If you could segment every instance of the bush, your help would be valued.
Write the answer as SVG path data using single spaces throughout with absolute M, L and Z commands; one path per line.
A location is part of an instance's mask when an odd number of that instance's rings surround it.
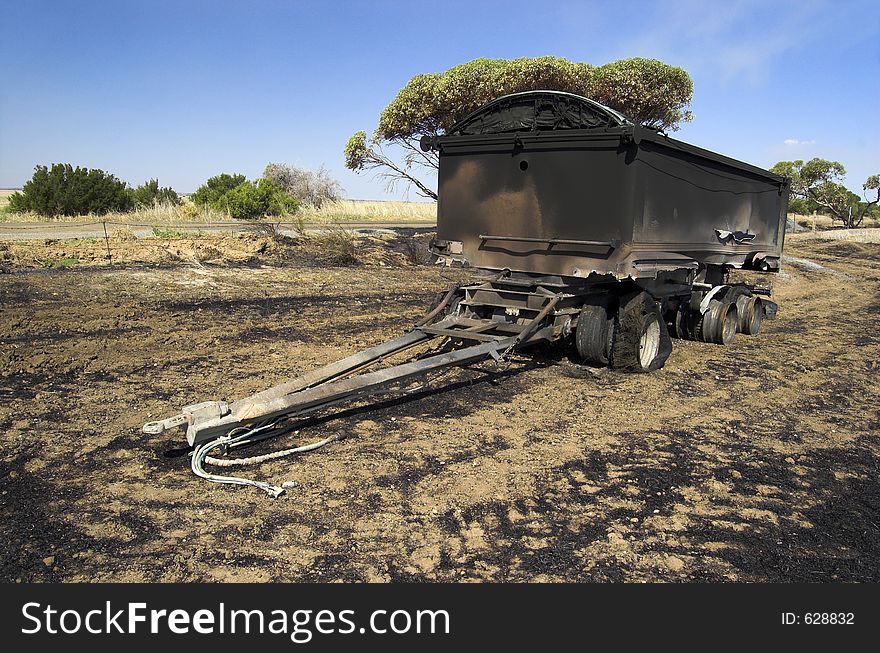
M 317 172 L 285 164 L 269 163 L 264 170 L 263 177 L 274 182 L 286 193 L 295 198 L 302 204 L 309 205 L 319 208 L 324 202 L 341 199 L 343 194 L 341 184 L 330 176 L 329 171 L 322 165 Z
M 179 195 L 169 187 L 160 187 L 157 179 L 153 179 L 132 190 L 132 194 L 134 206 L 139 208 L 144 207 L 152 207 L 158 205 L 171 205 L 178 206 L 182 203 Z
M 426 239 L 415 235 L 405 235 L 399 237 L 398 241 L 402 247 L 403 253 L 407 261 L 412 265 L 417 266 L 424 265 L 430 262 L 431 256 L 429 248 Z
M 201 205 L 206 204 L 216 210 L 225 212 L 233 218 L 256 218 L 268 215 L 277 216 L 295 212 L 299 204 L 297 200 L 283 192 L 281 188 L 271 180 L 261 179 L 251 182 L 246 180 L 243 175 L 229 175 L 224 173 L 210 179 L 193 194 L 192 198 L 195 203 Z
M 26 183 L 21 191 L 10 196 L 9 203 L 13 211 L 19 212 L 32 211 L 45 216 L 92 214 L 103 214 L 114 211 L 123 212 L 132 209 L 134 201 L 131 190 L 125 183 L 99 169 L 75 168 L 69 164 L 53 164 L 50 169 L 45 166 L 36 166 L 32 179 Z
M 334 225 L 315 235 L 313 240 L 322 258 L 331 264 L 341 266 L 353 266 L 360 263 L 357 254 L 357 245 L 355 235 L 340 225 Z
M 277 216 L 296 211 L 299 203 L 293 198 L 284 193 L 275 183 L 265 179 L 260 179 L 254 182 L 246 182 L 236 187 L 225 195 L 226 207 L 227 212 L 234 218 L 256 218 L 268 215 Z
M 191 199 L 196 205 L 216 207 L 224 195 L 246 181 L 246 176 L 239 174 L 232 175 L 223 173 L 209 179 L 191 195 Z

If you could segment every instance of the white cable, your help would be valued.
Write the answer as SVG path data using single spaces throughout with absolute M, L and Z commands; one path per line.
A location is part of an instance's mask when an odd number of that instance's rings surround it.
M 223 436 L 204 445 L 199 446 L 193 453 L 191 461 L 191 469 L 198 476 L 207 480 L 218 483 L 227 484 L 244 485 L 256 487 L 266 492 L 271 496 L 275 498 L 284 492 L 284 488 L 267 483 L 238 477 L 215 475 L 204 470 L 203 463 L 209 452 L 217 448 L 228 444 L 229 440 L 228 436 Z
M 210 456 L 208 454 L 218 448 L 228 449 L 262 440 L 279 434 L 262 433 L 275 427 L 279 420 L 250 429 L 242 428 L 234 429 L 227 434 L 196 448 L 192 454 L 191 469 L 198 476 L 215 483 L 254 486 L 264 491 L 274 498 L 283 493 L 285 488 L 296 484 L 288 481 L 279 486 L 264 482 L 238 477 L 213 474 L 205 470 L 204 465 L 206 464 L 222 467 L 245 466 L 314 450 L 336 439 L 336 435 L 330 436 L 324 439 L 310 444 L 246 458 L 229 459 Z
M 204 459 L 204 463 L 211 465 L 222 467 L 243 466 L 260 463 L 298 453 L 302 453 L 314 450 L 336 439 L 335 434 L 322 440 L 307 445 L 276 451 L 262 455 L 245 458 L 230 459 L 207 456 Z

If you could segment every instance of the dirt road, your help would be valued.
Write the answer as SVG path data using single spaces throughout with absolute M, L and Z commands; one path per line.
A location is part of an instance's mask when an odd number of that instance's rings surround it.
M 880 581 L 880 384 L 880 246 L 791 238 L 786 245 L 789 255 L 820 264 L 822 269 L 792 263 L 774 280 L 780 313 L 756 339 L 739 336 L 730 348 L 678 340 L 667 366 L 653 375 L 595 374 L 577 364 L 570 348 L 536 348 L 502 372 L 489 363 L 434 379 L 421 394 L 402 400 L 326 416 L 283 443 L 308 442 L 333 433 L 346 437 L 302 458 L 277 461 L 249 470 L 254 477 L 300 484 L 276 501 L 257 490 L 209 484 L 191 475 L 180 435 L 144 436 L 140 424 L 198 400 L 241 397 L 403 331 L 450 281 L 430 267 L 321 268 L 296 258 L 251 260 L 248 266 L 171 263 L 113 268 L 13 271 L 0 277 L 0 580 L 131 581 L 227 580 L 666 581 L 705 580 Z

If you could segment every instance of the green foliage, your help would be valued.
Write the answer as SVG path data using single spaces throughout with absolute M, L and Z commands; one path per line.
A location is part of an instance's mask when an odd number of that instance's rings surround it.
M 189 232 L 157 227 L 153 229 L 153 235 L 158 238 L 167 239 L 174 239 L 190 237 L 196 235 L 190 232 Z
M 596 68 L 589 97 L 621 112 L 636 122 L 648 127 L 671 131 L 679 129 L 680 123 L 692 120 L 693 114 L 687 109 L 693 97 L 693 83 L 687 72 L 654 59 L 633 58 L 613 62 Z
M 150 207 L 158 205 L 171 205 L 178 206 L 181 204 L 181 200 L 177 193 L 169 187 L 160 187 L 157 179 L 151 179 L 131 191 L 135 207 Z
M 809 215 L 816 211 L 820 210 L 820 207 L 812 201 L 798 197 L 790 197 L 788 210 L 792 213 L 803 215 Z
M 357 131 L 347 142 L 344 153 L 346 168 L 356 171 L 360 171 L 364 169 L 367 163 L 369 152 L 369 148 L 366 143 L 366 131 Z
M 53 268 L 63 268 L 75 266 L 81 262 L 77 259 L 72 257 L 64 257 L 60 259 L 47 259 L 41 262 L 42 267 L 50 269 Z
M 44 166 L 36 166 L 32 179 L 26 183 L 21 191 L 10 196 L 9 203 L 14 212 L 32 211 L 45 216 L 92 214 L 103 214 L 114 211 L 121 212 L 130 210 L 133 205 L 132 193 L 125 183 L 99 169 L 75 168 L 69 164 L 52 164 L 51 169 Z
M 211 178 L 193 194 L 192 199 L 196 204 L 207 205 L 216 210 L 225 212 L 234 218 L 256 218 L 266 216 L 277 216 L 295 212 L 299 205 L 297 199 L 287 194 L 276 183 L 269 179 L 262 178 L 253 182 L 249 181 L 242 175 L 230 175 L 225 173 Z
M 246 182 L 233 189 L 226 195 L 227 209 L 232 218 L 255 218 L 265 216 L 276 216 L 295 212 L 298 207 L 297 200 L 283 192 L 279 186 L 270 180 L 266 179 L 260 179 L 254 182 Z
M 693 96 L 693 82 L 686 71 L 652 59 L 636 58 L 617 61 L 598 67 L 557 57 L 549 57 L 502 59 L 477 59 L 454 67 L 442 73 L 414 75 L 380 115 L 378 126 L 368 143 L 366 132 L 356 132 L 345 147 L 345 163 L 348 168 L 357 171 L 378 169 L 391 185 L 400 180 L 414 184 L 422 195 L 436 198 L 436 194 L 414 176 L 414 166 L 437 167 L 434 153 L 421 153 L 415 142 L 420 135 L 439 135 L 474 110 L 503 95 L 533 90 L 558 90 L 588 97 L 619 111 L 638 123 L 653 128 L 675 131 L 682 122 L 692 120 L 692 114 L 687 109 Z M 403 162 L 398 164 L 382 152 L 382 144 L 401 146 L 406 152 Z
M 692 118 L 686 107 L 690 104 L 693 93 L 693 84 L 688 72 L 656 60 L 639 58 L 622 60 L 596 67 L 558 57 L 547 56 L 538 58 L 498 59 L 477 59 L 454 67 L 442 73 L 415 75 L 381 113 L 375 136 L 379 140 L 409 139 L 421 134 L 436 134 L 449 128 L 474 110 L 503 95 L 533 90 L 558 90 L 588 97 L 617 110 L 643 125 L 665 129 L 677 129 L 679 124 Z
M 869 176 L 862 187 L 864 191 L 877 190 L 877 197 L 872 200 L 866 196 L 864 200 L 841 184 L 846 174 L 845 167 L 839 162 L 815 158 L 805 162 L 801 160 L 779 162 L 771 168 L 771 172 L 784 176 L 790 181 L 792 197 L 806 202 L 806 207 L 811 208 L 815 207 L 830 212 L 833 219 L 842 221 L 847 228 L 858 227 L 866 215 L 873 212 L 880 199 L 880 175 Z
M 191 195 L 191 199 L 196 205 L 205 206 L 205 205 L 215 207 L 223 196 L 230 191 L 241 184 L 245 183 L 246 179 L 245 175 L 237 174 L 231 175 L 226 173 L 222 173 L 207 180 L 205 184 L 201 186 Z

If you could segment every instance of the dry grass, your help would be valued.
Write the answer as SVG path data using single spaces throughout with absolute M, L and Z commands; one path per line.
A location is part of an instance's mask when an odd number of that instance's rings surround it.
M 338 223 L 361 222 L 396 222 L 436 224 L 436 202 L 379 201 L 359 200 L 336 200 L 325 203 L 322 207 L 303 206 L 295 215 L 279 218 L 280 222 Z M 90 215 L 46 217 L 33 213 L 0 213 L 0 222 L 91 222 L 102 221 L 135 224 L 161 224 L 234 222 L 228 214 L 197 206 L 186 198 L 180 206 L 164 205 L 136 210 L 129 213 L 112 213 L 102 216 Z M 0 211 L 5 207 L 13 190 L 0 190 Z
M 436 202 L 357 200 L 345 199 L 325 202 L 321 207 L 303 206 L 295 215 L 282 217 L 279 222 L 324 223 L 328 224 L 360 222 L 375 223 L 390 222 L 436 224 Z M 90 215 L 46 217 L 31 213 L 18 214 L 2 212 L 11 194 L 17 191 L 0 189 L 0 222 L 89 222 L 102 221 L 135 224 L 160 224 L 233 222 L 232 218 L 225 213 L 198 207 L 187 199 L 178 207 L 166 205 L 137 210 L 130 213 L 114 213 L 103 216 Z M 804 215 L 792 213 L 788 216 L 802 226 L 812 231 L 839 230 L 840 222 L 833 222 L 829 215 Z M 865 218 L 860 228 L 880 229 L 880 218 Z M 855 240 L 851 237 L 831 236 L 833 238 Z M 871 240 L 858 242 L 876 242 Z
M 788 217 L 794 220 L 801 226 L 814 231 L 828 230 L 843 225 L 840 221 L 834 222 L 830 216 L 826 215 L 805 215 L 790 213 Z M 866 217 L 862 223 L 861 228 L 875 228 L 880 227 L 880 219 Z
M 814 232 L 801 233 L 788 236 L 786 238 L 824 240 L 839 240 L 851 242 L 866 243 L 880 243 L 880 228 L 860 228 L 858 229 L 848 229 L 818 230 Z
M 433 224 L 436 220 L 436 202 L 379 201 L 359 200 L 336 200 L 326 202 L 319 208 L 309 206 L 301 208 L 297 215 L 308 222 L 321 222 L 325 223 L 342 222 L 421 222 Z
M 161 225 L 183 223 L 205 223 L 228 222 L 233 221 L 227 214 L 210 209 L 199 207 L 188 201 L 184 201 L 179 207 L 168 204 L 139 209 L 125 213 L 110 213 L 103 215 L 88 214 L 84 215 L 46 217 L 32 212 L 20 213 L 0 213 L 0 222 L 90 223 L 103 221 L 117 223 L 153 225 Z M 0 197 L 0 210 L 5 204 L 7 198 Z
M 0 210 L 2 210 L 8 203 L 9 198 L 13 193 L 18 191 L 10 189 L 0 189 Z

